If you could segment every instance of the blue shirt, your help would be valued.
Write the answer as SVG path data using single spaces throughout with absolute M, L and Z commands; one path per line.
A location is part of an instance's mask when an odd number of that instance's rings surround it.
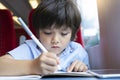
M 69 65 L 70 66 L 71 63 L 76 60 L 79 60 L 85 63 L 89 68 L 89 62 L 88 55 L 84 48 L 78 43 L 71 41 L 66 48 L 60 55 L 59 57 L 60 61 L 60 66 L 62 69 L 62 71 L 66 71 L 66 69 Z M 12 50 L 8 52 L 14 59 L 21 60 L 31 60 L 36 58 L 40 56 L 41 54 L 41 50 L 37 47 L 36 42 L 35 44 L 33 40 L 28 40 L 26 41 L 25 42 L 25 43 Z

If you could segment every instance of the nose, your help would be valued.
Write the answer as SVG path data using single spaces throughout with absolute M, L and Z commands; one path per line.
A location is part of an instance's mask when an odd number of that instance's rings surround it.
M 51 41 L 51 43 L 56 45 L 56 44 L 60 43 L 60 40 L 58 35 L 54 35 Z

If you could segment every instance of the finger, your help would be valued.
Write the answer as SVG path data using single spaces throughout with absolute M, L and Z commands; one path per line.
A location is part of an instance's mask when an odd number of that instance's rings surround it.
M 41 64 L 41 67 L 39 67 L 43 69 L 41 69 L 44 74 L 46 71 L 47 71 L 52 73 L 56 71 L 57 70 L 57 66 L 52 66 L 45 64 Z
M 47 56 L 55 59 L 58 58 L 56 54 L 51 52 L 49 52 L 48 51 Z
M 57 66 L 58 64 L 56 60 L 56 59 L 51 58 L 47 57 L 44 59 L 44 63 L 51 66 Z
M 45 63 L 45 64 L 54 66 L 58 65 L 59 62 L 58 59 L 55 58 L 55 56 L 55 55 L 48 53 L 44 54 L 43 53 L 40 57 L 40 61 L 41 63 Z M 53 55 L 54 57 L 52 57 Z
M 87 66 L 82 62 L 77 60 L 74 62 L 76 62 L 73 68 L 73 71 L 77 72 L 86 71 L 88 69 Z
M 80 65 L 79 71 L 82 71 L 83 72 L 87 70 L 88 69 L 86 65 L 83 63 L 84 64 Z
M 78 61 L 76 61 L 76 63 L 74 67 L 73 71 L 78 72 L 80 68 L 80 67 L 82 64 L 82 62 Z
M 47 54 L 47 57 L 57 60 L 56 61 L 58 65 L 60 63 L 59 59 L 56 54 L 50 52 Z
M 47 70 L 44 69 L 41 73 L 43 75 L 52 74 L 54 72 Z
M 67 69 L 68 73 L 69 72 L 73 71 L 74 67 L 77 62 L 78 61 L 74 61 Z

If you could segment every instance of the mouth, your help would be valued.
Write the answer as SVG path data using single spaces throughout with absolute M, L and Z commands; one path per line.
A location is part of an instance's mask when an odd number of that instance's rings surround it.
M 58 46 L 53 46 L 50 48 L 61 48 Z

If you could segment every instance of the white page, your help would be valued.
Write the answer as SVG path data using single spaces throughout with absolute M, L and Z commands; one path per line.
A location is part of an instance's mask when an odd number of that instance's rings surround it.
M 71 76 L 69 77 L 76 76 L 93 76 L 93 75 L 87 72 L 59 72 L 61 71 L 50 74 L 41 76 L 39 75 L 32 75 L 18 76 L 0 76 L 0 80 L 4 80 L 2 79 L 7 80 L 13 80 L 18 79 L 16 80 L 23 79 L 21 80 L 30 79 L 38 79 L 38 80 L 43 77 L 53 77 L 53 76 L 57 77 L 62 76 L 60 77 L 65 76 L 63 77 L 67 76 L 65 77 Z
M 87 72 L 63 72 L 59 71 L 48 75 L 41 76 L 43 77 L 50 76 L 48 77 L 53 76 L 72 76 L 70 77 L 75 76 L 94 76 L 86 71 Z
M 22 80 L 20 79 L 24 80 L 28 80 L 27 79 L 31 80 L 34 79 L 38 79 L 38 80 L 42 77 L 39 75 L 27 75 L 23 76 L 0 76 L 0 80 Z

